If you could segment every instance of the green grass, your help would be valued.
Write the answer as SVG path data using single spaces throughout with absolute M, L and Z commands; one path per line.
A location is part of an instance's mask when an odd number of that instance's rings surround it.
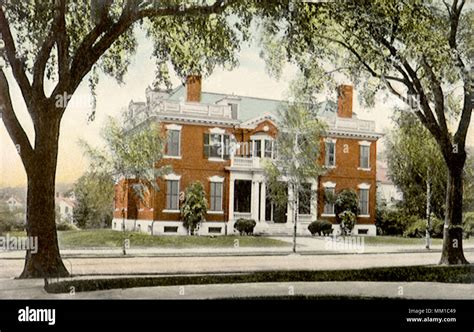
M 301 271 L 267 271 L 235 274 L 215 275 L 172 276 L 158 277 L 122 277 L 105 279 L 73 280 L 67 280 L 48 284 L 45 288 L 48 293 L 67 293 L 73 286 L 76 292 L 143 287 L 190 285 L 211 284 L 242 283 L 275 282 L 287 282 L 344 281 L 376 281 L 409 282 L 419 281 L 424 282 L 467 283 L 473 283 L 472 273 L 474 265 L 440 266 L 415 266 L 374 268 L 343 270 Z
M 371 237 L 373 236 L 368 236 L 364 238 L 364 243 L 367 245 L 425 245 L 425 238 L 411 238 L 391 236 L 379 236 Z M 439 238 L 431 239 L 431 245 L 441 245 L 444 239 Z M 468 239 L 463 239 L 463 244 L 474 244 L 474 238 L 470 238 Z
M 201 248 L 207 248 L 212 247 L 225 248 L 233 247 L 238 242 L 239 247 L 288 247 L 290 244 L 279 240 L 261 237 L 243 236 L 217 236 L 213 237 L 207 236 L 152 236 L 144 233 L 126 232 L 126 238 L 130 240 L 130 248 Z M 109 230 L 82 230 L 78 231 L 66 231 L 58 232 L 59 241 L 61 249 L 72 248 L 98 248 L 103 247 L 116 248 L 120 248 L 123 242 L 124 236 L 122 232 Z

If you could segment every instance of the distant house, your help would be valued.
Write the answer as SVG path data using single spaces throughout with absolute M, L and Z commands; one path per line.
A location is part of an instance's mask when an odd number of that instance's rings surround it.
M 388 206 L 392 206 L 403 199 L 403 195 L 401 191 L 395 185 L 387 175 L 388 171 L 388 167 L 386 162 L 381 161 L 377 161 L 377 171 L 376 175 L 377 187 L 377 193 L 380 198 L 386 202 Z
M 74 208 L 76 207 L 76 203 L 73 195 L 68 197 L 63 197 L 61 193 L 56 193 L 55 204 L 58 210 L 59 210 L 60 219 L 66 221 L 72 224 L 73 222 L 73 216 Z
M 6 200 L 6 204 L 7 204 L 10 211 L 12 211 L 17 210 L 15 211 L 21 210 L 24 208 L 24 204 L 16 197 L 12 195 Z

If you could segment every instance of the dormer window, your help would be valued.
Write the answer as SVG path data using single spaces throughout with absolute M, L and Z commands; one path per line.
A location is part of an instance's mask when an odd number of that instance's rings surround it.
M 238 104 L 236 103 L 228 103 L 228 107 L 229 105 L 231 108 L 231 118 L 234 119 L 238 119 Z

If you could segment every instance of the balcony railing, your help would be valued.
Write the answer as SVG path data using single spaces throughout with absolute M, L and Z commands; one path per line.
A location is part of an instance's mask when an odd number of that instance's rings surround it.
M 156 111 L 160 113 L 165 113 L 180 114 L 219 118 L 232 119 L 231 107 L 227 105 L 220 105 L 197 103 L 184 103 L 177 101 L 164 101 L 157 105 Z
M 252 214 L 249 212 L 234 212 L 234 219 L 237 220 L 242 218 L 243 219 L 250 219 L 252 218 Z
M 362 131 L 366 132 L 375 131 L 375 121 L 357 119 L 351 118 L 344 118 L 336 117 L 327 121 L 331 129 L 338 129 L 356 131 Z
M 260 168 L 261 166 L 261 158 L 254 157 L 250 156 L 232 156 L 231 159 L 231 167 L 248 168 Z

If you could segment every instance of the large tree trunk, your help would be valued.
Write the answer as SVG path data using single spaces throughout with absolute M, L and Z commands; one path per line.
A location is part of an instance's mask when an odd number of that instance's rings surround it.
M 453 154 L 452 158 L 448 164 L 448 177 L 446 197 L 446 208 L 443 237 L 442 255 L 441 256 L 440 264 L 469 264 L 464 255 L 462 243 L 462 237 L 463 233 L 462 226 L 462 211 L 463 189 L 463 169 L 465 161 L 465 154 L 460 153 L 458 154 Z
M 59 120 L 54 120 L 54 113 L 58 111 L 51 106 L 48 110 L 50 116 L 41 117 L 35 127 L 35 154 L 33 160 L 26 166 L 28 184 L 27 197 L 27 236 L 32 237 L 37 237 L 38 248 L 36 253 L 27 250 L 24 268 L 20 278 L 64 277 L 70 276 L 62 261 L 59 250 L 55 221 L 55 180 L 58 148 L 59 130 Z

